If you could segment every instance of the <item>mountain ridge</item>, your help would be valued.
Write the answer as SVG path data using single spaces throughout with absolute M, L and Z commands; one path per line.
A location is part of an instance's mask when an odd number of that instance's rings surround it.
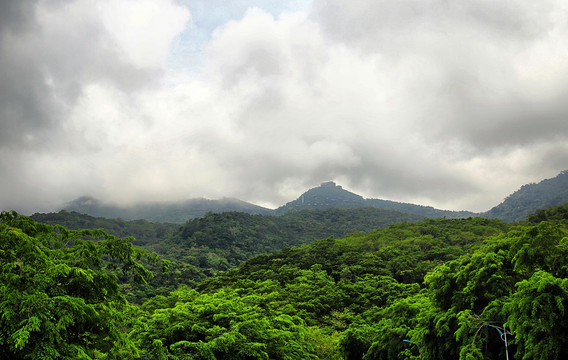
M 153 222 L 183 223 L 189 220 L 202 217 L 209 213 L 220 213 L 232 211 L 242 212 L 253 215 L 281 215 L 294 211 L 314 209 L 324 210 L 332 208 L 343 209 L 366 207 L 397 211 L 429 218 L 464 218 L 477 216 L 500 219 L 509 222 L 522 220 L 535 211 L 551 206 L 560 205 L 568 202 L 568 170 L 563 170 L 556 177 L 525 185 L 507 197 L 498 205 L 485 212 L 455 211 L 439 209 L 429 206 L 379 199 L 366 198 L 344 189 L 332 181 L 322 182 L 320 186 L 309 189 L 297 198 L 275 209 L 267 208 L 233 198 L 214 200 L 198 198 L 172 202 L 157 202 L 125 206 L 109 205 L 89 196 L 80 197 L 66 204 L 61 210 L 78 212 L 92 216 L 130 220 L 142 219 Z
M 124 206 L 106 204 L 90 196 L 83 196 L 71 201 L 64 206 L 61 210 L 72 212 L 76 212 L 98 217 L 117 218 L 128 220 L 137 220 L 142 219 L 153 222 L 182 223 L 190 219 L 201 217 L 209 212 L 218 213 L 230 211 L 239 211 L 253 215 L 270 215 L 273 210 L 233 198 L 225 198 L 216 200 L 212 200 L 203 198 L 194 198 L 185 200 L 168 202 L 153 202 Z
M 490 218 L 497 218 L 509 222 L 523 220 L 529 215 L 537 211 L 553 206 L 563 205 L 568 202 L 568 170 L 563 170 L 555 177 L 542 180 L 537 183 L 530 183 L 524 185 L 519 189 L 508 196 L 499 204 L 486 212 L 481 215 Z
M 283 214 L 291 211 L 295 211 L 307 209 L 318 209 L 322 210 L 330 208 L 338 208 L 342 209 L 358 207 L 368 207 L 386 210 L 392 210 L 430 218 L 460 218 L 477 216 L 477 213 L 466 211 L 456 211 L 436 209 L 430 206 L 426 206 L 380 199 L 364 198 L 359 195 L 346 190 L 332 181 L 328 181 L 320 184 L 320 186 L 309 190 L 304 193 L 298 198 L 276 209 L 275 211 L 277 215 Z

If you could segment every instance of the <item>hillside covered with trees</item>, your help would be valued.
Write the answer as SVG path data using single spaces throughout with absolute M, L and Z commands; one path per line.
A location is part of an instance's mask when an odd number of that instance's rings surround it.
M 353 233 L 337 238 L 328 237 L 296 247 L 288 247 L 248 259 L 235 268 L 214 274 L 196 283 L 180 283 L 178 288 L 166 295 L 157 295 L 140 305 L 129 304 L 119 283 L 120 278 L 128 284 L 143 283 L 153 276 L 147 269 L 153 265 L 158 274 L 169 265 L 147 250 L 135 247 L 130 240 L 117 237 L 100 230 L 69 230 L 59 225 L 44 225 L 12 212 L 0 215 L 0 257 L 2 265 L 0 303 L 0 354 L 2 358 L 85 359 L 486 359 L 565 359 L 568 355 L 566 311 L 568 304 L 568 204 L 537 212 L 520 225 L 482 218 L 425 220 L 420 222 L 394 224 L 382 229 Z M 195 234 L 189 225 L 171 238 L 190 239 Z
M 453 211 L 437 209 L 430 206 L 426 206 L 380 199 L 366 199 L 359 195 L 346 190 L 333 182 L 329 181 L 323 183 L 318 187 L 310 189 L 298 197 L 296 200 L 289 202 L 275 210 L 275 214 L 283 214 L 295 211 L 310 209 L 328 209 L 332 208 L 341 209 L 347 209 L 365 207 L 396 211 L 423 217 L 434 218 L 462 218 L 478 215 L 474 213 L 466 211 Z
M 55 225 L 61 225 L 69 229 L 75 230 L 84 229 L 102 229 L 111 234 L 118 237 L 133 237 L 134 245 L 142 245 L 149 246 L 157 242 L 167 239 L 174 231 L 178 229 L 179 225 L 170 223 L 156 223 L 143 220 L 133 220 L 129 221 L 118 218 L 114 218 L 96 217 L 72 211 L 70 212 L 63 210 L 57 213 L 35 213 L 29 217 L 35 221 L 46 224 Z
M 287 247 L 298 246 L 323 238 L 332 237 L 340 238 L 352 232 L 369 231 L 402 222 L 417 222 L 423 220 L 419 216 L 372 208 L 356 208 L 352 209 L 303 210 L 289 213 L 281 216 L 253 215 L 239 212 L 209 213 L 202 218 L 192 219 L 181 225 L 175 224 L 152 223 L 144 220 L 127 221 L 119 219 L 108 219 L 71 212 L 63 211 L 47 214 L 34 214 L 31 219 L 53 225 L 60 224 L 70 229 L 95 229 L 100 228 L 117 237 L 134 236 L 133 243 L 154 251 L 170 261 L 170 271 L 163 273 L 158 271 L 148 284 L 127 284 L 125 279 L 119 278 L 129 300 L 139 304 L 158 294 L 166 295 L 177 288 L 180 283 L 194 285 L 220 271 L 227 270 L 256 255 L 267 253 Z
M 519 189 L 510 195 L 500 204 L 480 215 L 491 218 L 498 218 L 508 222 L 523 220 L 532 213 L 554 206 L 560 206 L 568 201 L 568 170 L 565 170 L 555 177 L 543 180 L 538 183 L 533 183 L 524 185 Z

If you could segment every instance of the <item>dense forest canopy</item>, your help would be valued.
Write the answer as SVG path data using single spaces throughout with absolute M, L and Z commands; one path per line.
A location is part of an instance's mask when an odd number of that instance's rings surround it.
M 75 229 L 88 228 L 103 228 L 111 234 L 120 237 L 135 235 L 134 243 L 156 252 L 170 260 L 170 271 L 165 273 L 154 271 L 156 276 L 148 281 L 148 284 L 130 284 L 122 277 L 118 277 L 129 301 L 139 304 L 158 294 L 165 295 L 174 290 L 181 284 L 194 285 L 219 271 L 227 270 L 254 256 L 287 247 L 297 246 L 327 237 L 341 237 L 356 231 L 368 231 L 400 222 L 416 222 L 423 219 L 419 216 L 372 208 L 304 210 L 279 216 L 258 215 L 236 212 L 229 212 L 217 214 L 209 213 L 202 218 L 188 220 L 184 225 L 153 223 L 143 220 L 127 221 L 116 219 L 99 218 L 73 212 L 62 211 L 54 214 L 35 214 L 31 217 L 37 221 L 54 225 L 59 224 Z
M 6 359 L 317 359 L 481 359 L 565 359 L 568 355 L 568 229 L 568 203 L 535 213 L 517 225 L 487 218 L 445 219 L 400 223 L 366 232 L 358 232 L 292 245 L 244 260 L 236 267 L 203 275 L 198 281 L 180 281 L 170 293 L 154 295 L 138 306 L 128 302 L 124 291 L 153 277 L 148 268 L 159 274 L 168 265 L 154 254 L 134 246 L 132 238 L 120 238 L 101 230 L 70 230 L 60 225 L 46 225 L 12 212 L 3 212 L 0 218 L 1 299 L 0 356 Z M 245 229 L 237 219 L 251 215 L 228 214 L 224 217 L 212 214 L 201 220 L 208 226 L 187 223 L 170 233 L 163 241 L 143 243 L 166 247 L 170 244 L 179 264 L 184 263 L 178 247 L 186 241 L 200 247 L 198 232 L 208 227 L 218 241 L 229 242 L 223 235 L 228 221 L 239 231 L 255 229 L 255 217 Z

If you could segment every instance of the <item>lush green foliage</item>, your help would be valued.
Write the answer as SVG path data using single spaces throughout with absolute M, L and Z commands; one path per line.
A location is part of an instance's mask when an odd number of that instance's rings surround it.
M 280 216 L 250 215 L 245 213 L 231 212 L 219 214 L 208 213 L 205 217 L 191 220 L 181 226 L 171 238 L 155 249 L 162 253 L 170 252 L 173 248 L 176 259 L 203 268 L 211 268 L 217 270 L 226 270 L 253 256 L 292 246 L 297 246 L 330 236 L 341 237 L 356 231 L 368 231 L 402 221 L 418 221 L 422 218 L 396 212 L 367 208 L 344 210 L 333 209 L 325 210 L 307 210 Z
M 563 205 L 554 206 L 539 210 L 533 214 L 529 215 L 527 219 L 532 223 L 538 223 L 544 221 L 553 221 L 557 223 L 561 223 L 568 226 L 568 202 Z
M 199 221 L 189 222 L 159 246 L 171 245 L 184 260 L 183 244 L 196 248 L 212 245 L 212 253 L 232 267 L 228 259 L 243 261 L 238 267 L 207 275 L 207 279 L 194 280 L 200 264 L 174 263 L 170 281 L 180 280 L 181 287 L 167 294 L 150 284 L 155 296 L 138 308 L 125 302 L 123 292 L 138 291 L 124 273 L 147 279 L 149 273 L 134 259 L 145 254 L 133 248 L 130 242 L 97 230 L 71 230 L 39 224 L 13 213 L 3 213 L 0 225 L 2 245 L 0 358 L 31 358 L 248 359 L 459 359 L 466 360 L 511 358 L 529 360 L 568 358 L 568 236 L 565 215 L 568 204 L 536 213 L 526 222 L 515 225 L 483 218 L 430 220 L 392 225 L 386 228 L 326 238 L 249 258 L 223 257 L 232 246 L 254 252 L 255 239 L 263 252 L 270 251 L 270 234 L 276 238 L 296 231 L 310 233 L 289 218 L 291 229 L 255 216 L 240 214 L 211 215 Z M 332 212 L 306 212 L 302 218 L 315 226 L 335 217 Z M 116 281 L 122 276 L 122 288 Z
M 121 294 L 114 272 L 118 270 L 125 274 L 130 274 L 140 282 L 152 275 L 135 259 L 143 257 L 155 263 L 157 258 L 134 248 L 128 239 L 117 238 L 99 230 L 84 230 L 72 231 L 60 226 L 53 227 L 37 223 L 26 217 L 14 213 L 2 212 L 0 216 L 0 314 L 0 357 L 4 359 L 93 359 L 98 358 L 124 359 L 136 357 L 136 350 L 127 330 L 133 320 L 129 315 L 131 309 Z
M 32 218 L 40 222 L 51 224 L 60 224 L 71 229 L 92 228 L 102 228 L 109 233 L 121 237 L 131 234 L 137 237 L 134 243 L 155 251 L 171 261 L 170 271 L 163 273 L 156 266 L 148 265 L 155 275 L 147 284 L 137 284 L 127 283 L 126 278 L 119 276 L 119 280 L 126 296 L 130 302 L 140 304 L 156 295 L 167 295 L 181 284 L 193 286 L 221 270 L 227 270 L 256 255 L 291 246 L 296 246 L 329 236 L 340 237 L 355 231 L 368 231 L 402 221 L 417 222 L 421 217 L 396 212 L 367 208 L 349 209 L 308 210 L 290 213 L 283 216 L 250 215 L 245 213 L 230 212 L 218 214 L 209 213 L 203 218 L 191 220 L 182 225 L 153 223 L 143 220 L 127 221 L 119 219 L 99 218 L 73 212 L 62 211 L 58 213 L 42 214 L 34 214 Z
M 297 248 L 286 248 L 281 251 L 256 257 L 246 262 L 237 269 L 218 276 L 214 281 L 237 276 L 248 277 L 250 273 L 266 269 L 277 271 L 283 264 L 292 264 L 303 269 L 309 269 L 314 265 L 318 264 L 332 276 L 337 279 L 350 273 L 354 276 L 361 276 L 365 274 L 386 275 L 404 283 L 421 282 L 426 272 L 445 261 L 454 259 L 477 248 L 486 237 L 506 231 L 510 226 L 500 221 L 477 218 L 460 220 L 452 219 L 429 220 L 419 223 L 408 223 L 396 224 L 384 229 L 380 229 L 367 233 L 352 233 L 341 239 L 328 238 Z
M 227 311 L 222 301 L 213 299 L 231 299 L 236 293 L 242 301 L 251 301 L 268 320 L 281 316 L 300 317 L 305 324 L 298 323 L 298 334 L 312 334 L 303 339 L 309 343 L 304 349 L 322 359 L 359 359 L 367 353 L 380 354 L 383 348 L 390 354 L 386 358 L 397 358 L 400 353 L 412 355 L 415 350 L 402 341 L 410 328 L 406 323 L 410 316 L 417 314 L 428 301 L 421 292 L 422 277 L 437 265 L 479 247 L 485 237 L 502 233 L 508 229 L 508 225 L 496 220 L 471 219 L 467 220 L 432 220 L 424 223 L 396 225 L 366 234 L 362 233 L 352 234 L 343 239 L 328 238 L 297 248 L 290 248 L 248 260 L 237 269 L 220 274 L 200 284 L 197 290 L 192 290 L 193 298 L 206 297 L 215 314 Z M 149 323 L 143 348 L 150 352 L 155 341 L 160 341 L 163 354 L 176 355 L 176 342 L 163 335 L 175 332 L 175 322 Z M 220 325 L 209 319 L 207 328 L 219 330 L 215 334 L 204 338 L 186 328 L 185 339 L 191 338 L 192 345 L 186 344 L 184 356 L 203 356 L 193 343 L 199 340 L 210 349 L 217 349 L 217 338 L 233 332 L 231 326 Z M 155 299 L 144 306 L 156 317 L 165 312 L 171 314 L 172 303 L 180 311 L 191 306 L 174 293 L 171 297 Z M 233 358 L 225 353 L 215 353 L 216 358 Z M 389 343 L 379 345 L 377 336 Z M 268 358 L 280 358 L 278 354 L 270 354 Z M 234 326 L 240 323 L 240 319 L 232 321 Z M 186 314 L 193 319 L 196 315 Z
M 95 217 L 83 214 L 63 210 L 57 213 L 38 213 L 34 214 L 29 218 L 41 223 L 53 225 L 60 225 L 72 230 L 87 229 L 104 229 L 104 231 L 118 237 L 133 237 L 133 244 L 138 245 L 151 246 L 151 245 L 168 238 L 179 226 L 178 224 L 162 223 L 154 223 L 143 220 L 137 220 L 127 221 L 115 218 L 111 219 L 100 217 Z
M 251 215 L 244 213 L 231 212 L 219 214 L 208 213 L 204 218 L 190 220 L 181 226 L 168 238 L 148 247 L 171 261 L 170 271 L 166 273 L 156 272 L 156 277 L 149 281 L 149 285 L 124 285 L 129 300 L 139 304 L 156 294 L 165 295 L 177 288 L 179 284 L 194 285 L 218 272 L 234 268 L 244 261 L 256 255 L 268 253 L 286 247 L 297 246 L 330 236 L 341 237 L 353 231 L 368 231 L 397 222 L 406 221 L 419 221 L 418 217 L 391 211 L 366 208 L 341 210 L 336 209 L 322 210 L 307 210 L 279 216 Z
M 272 284 L 268 283 L 254 293 L 245 293 L 240 289 L 224 289 L 211 294 L 201 294 L 194 290 L 182 289 L 173 293 L 169 299 L 160 299 L 167 304 L 171 298 L 176 300 L 175 304 L 153 311 L 145 326 L 138 335 L 141 348 L 146 350 L 141 358 L 169 358 L 214 359 L 317 359 L 314 347 L 307 339 L 308 333 L 303 320 L 297 316 L 282 313 L 274 308 L 275 304 L 271 301 L 273 297 L 269 292 Z M 157 299 L 145 305 L 145 308 L 153 308 L 159 305 Z
M 423 356 L 427 358 L 438 358 L 443 354 L 451 358 L 470 359 L 495 359 L 505 357 L 506 348 L 494 328 L 485 325 L 490 325 L 505 328 L 512 333 L 509 339 L 509 354 L 516 351 L 515 359 L 562 359 L 568 357 L 565 336 L 568 329 L 563 319 L 566 302 L 566 286 L 568 250 L 565 246 L 568 241 L 566 230 L 558 225 L 543 222 L 535 226 L 517 228 L 507 233 L 490 238 L 480 249 L 470 256 L 465 256 L 440 266 L 424 280 L 429 289 L 426 293 L 431 304 L 428 310 L 417 315 L 415 329 L 408 334 L 416 343 L 420 342 Z

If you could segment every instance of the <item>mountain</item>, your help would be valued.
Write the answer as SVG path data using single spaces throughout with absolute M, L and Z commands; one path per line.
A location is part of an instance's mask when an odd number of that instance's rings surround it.
M 119 206 L 106 204 L 92 197 L 84 196 L 69 202 L 62 210 L 81 213 L 96 217 L 115 218 L 120 218 L 126 220 L 133 220 L 144 219 L 151 222 L 183 223 L 190 219 L 202 217 L 209 212 L 218 213 L 233 211 L 243 212 L 250 214 L 261 214 L 266 215 L 271 214 L 273 210 L 245 202 L 237 199 L 227 198 L 219 200 L 211 200 L 202 198 L 192 199 L 176 202 L 160 202 L 140 204 L 131 206 Z
M 368 207 L 386 210 L 391 210 L 431 218 L 463 218 L 476 216 L 476 213 L 465 211 L 453 211 L 436 209 L 432 207 L 379 199 L 366 199 L 361 196 L 348 191 L 331 181 L 322 183 L 319 187 L 310 189 L 295 200 L 275 210 L 276 214 L 284 214 L 293 211 L 308 209 L 323 209 L 336 208 L 343 209 L 361 207 Z
M 346 190 L 332 181 L 324 182 L 320 186 L 308 190 L 297 198 L 274 210 L 255 205 L 238 199 L 228 198 L 217 200 L 210 200 L 202 198 L 176 202 L 161 202 L 141 204 L 130 206 L 121 206 L 105 204 L 92 197 L 85 196 L 70 202 L 62 210 L 81 213 L 97 217 L 118 218 L 129 220 L 144 219 L 151 222 L 183 223 L 189 220 L 202 217 L 208 213 L 241 212 L 253 215 L 281 215 L 296 211 L 311 210 L 367 208 L 373 208 L 396 211 L 428 218 L 463 218 L 479 216 L 500 219 L 509 222 L 523 220 L 530 214 L 550 206 L 561 205 L 568 202 L 568 170 L 562 172 L 555 178 L 544 180 L 537 184 L 528 184 L 509 196 L 499 205 L 484 213 L 477 213 L 466 211 L 454 211 L 437 209 L 432 207 L 380 199 L 368 199 Z
M 282 215 L 293 211 L 310 210 L 370 208 L 395 211 L 422 217 L 435 218 L 464 218 L 479 215 L 474 213 L 465 211 L 460 212 L 436 209 L 432 207 L 378 199 L 366 199 L 359 195 L 346 190 L 332 181 L 329 181 L 307 191 L 298 198 L 274 210 L 255 205 L 238 199 L 227 198 L 220 200 L 212 200 L 201 198 L 175 202 L 161 202 L 140 204 L 131 206 L 122 206 L 107 204 L 89 196 L 83 196 L 68 203 L 62 210 L 70 212 L 76 212 L 96 217 L 119 218 L 126 220 L 135 220 L 142 219 L 152 222 L 184 223 L 189 220 L 202 217 L 208 213 L 241 212 L 253 215 Z
M 494 207 L 482 215 L 489 218 L 497 218 L 509 222 L 522 220 L 526 219 L 528 215 L 542 209 L 549 207 L 562 205 L 568 202 L 568 170 L 564 170 L 560 174 L 553 178 L 543 180 L 538 183 L 532 183 L 524 185 L 518 190 L 504 199 L 502 203 Z
M 319 187 L 310 189 L 304 193 L 297 199 L 287 203 L 287 204 L 276 209 L 276 214 L 282 214 L 293 211 L 312 209 L 323 209 L 336 208 L 340 209 L 362 207 L 366 207 L 365 199 L 361 196 L 345 190 L 340 186 L 331 181 L 322 183 Z

